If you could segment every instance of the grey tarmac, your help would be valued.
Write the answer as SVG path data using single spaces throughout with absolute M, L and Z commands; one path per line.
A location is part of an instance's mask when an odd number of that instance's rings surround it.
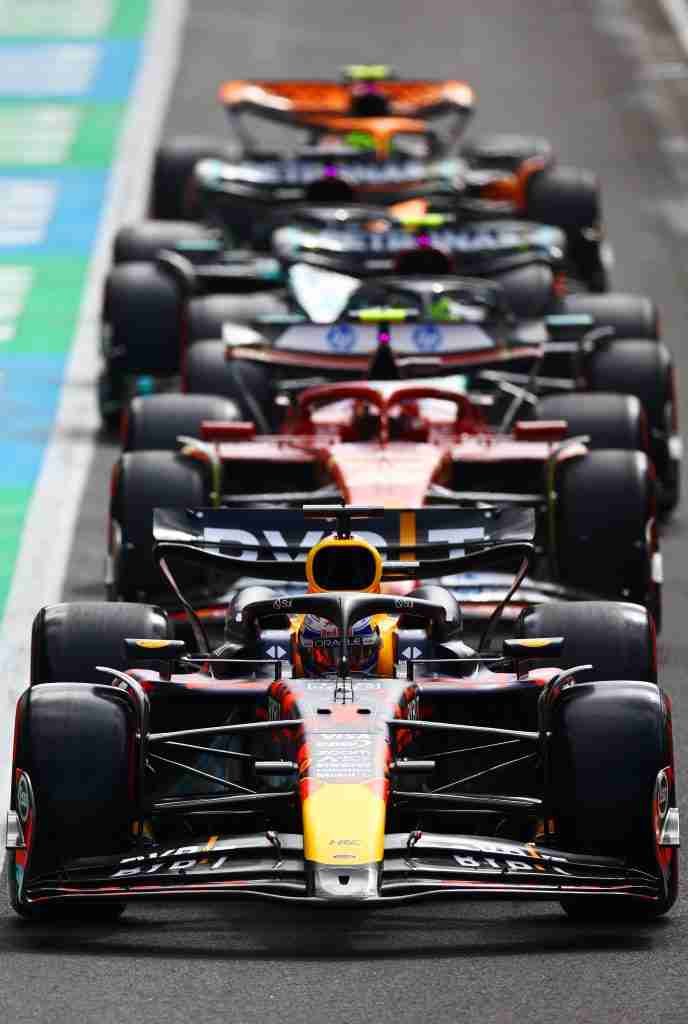
M 365 913 L 312 913 L 299 909 L 227 902 L 132 907 L 119 925 L 26 927 L 0 905 L 0 1008 L 6 1021 L 85 1022 L 227 1020 L 233 1024 L 401 1022 L 508 1024 L 519 1019 L 597 1024 L 679 1024 L 687 1019 L 688 923 L 680 908 L 656 926 L 570 925 L 554 905 L 437 903 Z M 662 306 L 665 332 L 683 376 L 682 417 L 688 423 L 688 63 L 656 0 L 424 0 L 353 0 L 338 4 L 315 0 L 192 0 L 181 64 L 167 119 L 166 133 L 225 133 L 225 118 L 212 99 L 222 78 L 332 75 L 350 61 L 391 62 L 405 75 L 465 78 L 477 88 L 480 108 L 474 129 L 535 132 L 550 137 L 563 161 L 594 168 L 603 181 L 606 220 L 616 253 L 615 288 L 649 292 Z M 685 507 L 665 532 L 665 625 L 660 647 L 663 683 L 673 697 L 679 771 L 686 814 L 688 611 L 688 531 Z M 116 448 L 102 443 L 95 454 L 65 588 L 65 598 L 101 598 L 108 474 Z

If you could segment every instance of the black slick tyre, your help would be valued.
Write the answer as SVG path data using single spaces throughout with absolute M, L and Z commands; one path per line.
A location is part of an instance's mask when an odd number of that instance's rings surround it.
M 220 244 L 217 233 L 201 225 L 186 221 L 159 221 L 151 220 L 123 227 L 116 234 L 113 249 L 113 258 L 115 263 L 139 262 L 154 261 L 162 250 L 170 250 L 187 245 L 193 248 L 207 246 L 215 247 Z
M 654 615 L 657 628 L 661 626 L 661 576 L 656 534 L 656 508 L 654 475 L 648 457 L 640 451 L 598 450 L 579 457 L 565 458 L 556 465 L 554 485 L 555 505 L 552 521 L 555 537 L 551 538 L 559 579 L 565 584 L 596 595 L 626 600 L 645 605 Z
M 641 402 L 647 418 L 649 434 L 649 450 L 660 482 L 659 497 L 662 512 L 667 515 L 676 507 L 680 499 L 681 483 L 681 449 L 678 422 L 678 409 L 675 389 L 673 360 L 665 344 L 633 339 L 602 344 L 587 356 L 583 368 L 587 386 L 594 391 L 615 391 L 635 396 Z
M 606 294 L 573 294 L 562 298 L 559 312 L 579 315 L 588 315 L 593 318 L 595 327 L 609 327 L 614 330 L 616 339 L 628 338 L 657 340 L 659 336 L 660 324 L 659 312 L 654 302 L 645 296 L 620 293 Z
M 560 691 L 548 709 L 547 724 L 549 734 L 547 796 L 548 812 L 555 824 L 556 842 L 562 849 L 586 855 L 615 857 L 628 866 L 653 875 L 658 881 L 658 896 L 643 895 L 641 886 L 637 895 L 570 896 L 561 900 L 562 907 L 571 918 L 582 921 L 632 920 L 651 921 L 669 912 L 678 895 L 678 850 L 660 843 L 662 825 L 668 808 L 676 806 L 675 779 L 671 734 L 671 709 L 665 696 L 655 684 L 635 680 L 581 682 Z
M 222 338 L 226 324 L 245 325 L 253 323 L 259 316 L 285 313 L 287 309 L 286 303 L 279 293 L 267 292 L 256 292 L 242 295 L 211 295 L 191 299 L 188 308 L 188 340 L 190 344 L 203 339 Z
M 206 340 L 197 342 L 186 352 L 183 382 L 186 391 L 192 394 L 210 394 L 219 395 L 237 404 L 242 418 L 254 421 L 260 434 L 269 432 L 272 416 L 273 395 L 268 368 L 254 361 L 226 358 L 226 347 L 223 341 Z
M 502 169 L 512 171 L 517 170 L 527 159 L 540 158 L 547 161 L 551 159 L 552 152 L 550 143 L 542 137 L 520 135 L 513 133 L 491 133 L 467 139 L 461 148 L 462 155 L 472 166 L 495 170 Z
M 229 399 L 207 394 L 161 394 L 135 397 L 130 403 L 123 422 L 122 445 L 124 451 L 151 451 L 155 450 L 174 451 L 178 449 L 178 436 L 186 436 L 200 439 L 203 421 L 232 421 L 241 418 L 237 404 Z
M 168 593 L 168 589 L 158 566 L 153 557 L 153 511 L 156 507 L 197 508 L 210 504 L 209 487 L 202 465 L 180 455 L 163 451 L 137 451 L 124 453 L 113 469 L 108 566 L 108 597 L 118 600 L 134 600 L 152 594 Z M 184 566 L 174 573 L 180 584 L 200 583 L 204 576 L 197 568 Z
M 632 603 L 609 601 L 577 601 L 573 602 L 552 602 L 529 607 L 522 613 L 517 626 L 518 636 L 530 639 L 540 637 L 561 636 L 565 638 L 560 665 L 570 667 L 579 664 L 592 664 L 593 668 L 581 674 L 580 679 L 584 681 L 604 680 L 615 677 L 657 682 L 656 634 L 653 621 L 646 608 Z
M 21 917 L 36 921 L 61 917 L 77 917 L 92 920 L 117 918 L 124 908 L 122 902 L 68 898 L 55 903 L 33 904 L 25 899 L 25 890 L 33 876 L 58 876 L 64 864 L 75 858 L 116 855 L 130 844 L 131 826 L 137 811 L 132 770 L 137 741 L 135 716 L 126 695 L 111 686 L 74 682 L 32 687 L 19 699 L 11 803 L 29 837 L 25 850 L 9 850 L 7 868 L 11 906 Z M 23 790 L 18 799 L 17 785 Z
M 42 607 L 33 621 L 31 649 L 31 685 L 75 681 L 94 683 L 104 682 L 107 678 L 103 673 L 96 671 L 96 664 L 122 670 L 127 667 L 123 640 L 129 638 L 152 639 L 171 639 L 173 635 L 169 621 L 164 611 L 150 604 L 95 602 L 70 602 Z
M 571 230 L 592 228 L 601 222 L 601 208 L 599 186 L 595 175 L 589 170 L 558 165 L 535 173 L 529 178 L 526 199 L 526 215 L 530 219 Z
M 163 220 L 172 220 L 195 215 L 194 198 L 190 186 L 194 168 L 197 163 L 205 158 L 230 159 L 238 155 L 237 151 L 221 141 L 210 137 L 188 136 L 173 138 L 163 142 L 156 152 L 150 200 L 151 216 Z
M 123 376 L 141 374 L 162 376 L 176 374 L 179 368 L 183 297 L 173 278 L 154 264 L 145 262 L 132 262 L 117 266 L 109 273 L 106 283 L 103 314 L 106 363 L 111 373 Z
M 590 438 L 589 447 L 596 449 L 648 450 L 648 434 L 646 418 L 640 402 L 634 395 L 614 394 L 600 392 L 553 395 L 540 399 L 535 409 L 535 418 L 542 420 L 567 420 L 569 437 L 586 435 Z

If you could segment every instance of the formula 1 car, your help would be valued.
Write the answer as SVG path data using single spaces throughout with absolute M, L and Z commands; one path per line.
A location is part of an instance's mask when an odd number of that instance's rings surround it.
M 458 509 L 497 501 L 535 508 L 538 513 L 538 555 L 534 567 L 538 579 L 550 582 L 559 596 L 598 596 L 627 598 L 649 607 L 659 625 L 661 609 L 661 561 L 658 544 L 655 474 L 643 446 L 640 404 L 630 396 L 570 395 L 559 397 L 568 419 L 515 420 L 523 401 L 523 388 L 517 389 L 500 427 L 491 428 L 485 415 L 485 395 L 464 392 L 459 382 L 440 379 L 422 381 L 351 381 L 311 387 L 294 395 L 279 433 L 257 435 L 254 423 L 223 419 L 224 400 L 195 396 L 155 396 L 135 402 L 124 431 L 125 451 L 112 472 L 107 586 L 112 599 L 159 599 L 160 576 L 150 554 L 153 509 L 160 504 L 182 508 L 204 505 L 298 502 L 324 497 L 391 508 L 440 502 Z M 171 445 L 181 424 L 197 424 L 196 436 L 181 436 L 182 452 L 151 450 Z M 197 596 L 209 607 L 213 590 L 212 579 L 196 578 Z M 566 438 L 573 421 L 588 442 L 597 429 L 598 450 L 590 450 L 579 436 Z M 553 399 L 543 409 L 554 412 Z
M 263 246 L 270 235 L 267 226 L 283 213 L 288 216 L 303 203 L 322 202 L 387 203 L 417 197 L 429 198 L 468 219 L 502 215 L 523 217 L 566 229 L 573 260 L 594 288 L 605 288 L 606 275 L 598 184 L 591 172 L 556 165 L 551 146 L 544 139 L 510 135 L 492 135 L 466 142 L 459 155 L 456 148 L 474 108 L 474 92 L 464 81 L 411 81 L 394 79 L 389 68 L 360 66 L 349 69 L 346 81 L 229 81 L 220 86 L 219 97 L 231 119 L 241 150 L 231 153 L 215 140 L 181 138 L 163 145 L 157 156 L 153 185 L 153 216 L 171 218 L 193 217 L 223 227 L 242 244 Z M 261 150 L 247 128 L 245 115 L 256 116 L 307 135 L 307 145 L 277 154 Z
M 341 277 L 305 273 L 304 267 L 330 269 L 358 279 L 386 274 L 433 277 L 466 276 L 492 280 L 501 285 L 512 316 L 531 321 L 552 312 L 590 311 L 624 337 L 656 336 L 657 312 L 647 299 L 616 295 L 576 295 L 582 286 L 571 287 L 565 235 L 555 228 L 507 219 L 457 226 L 452 215 L 425 212 L 424 204 L 405 204 L 391 212 L 378 208 L 323 205 L 302 210 L 299 217 L 273 232 L 273 254 L 269 257 L 250 252 L 227 251 L 222 237 L 194 224 L 147 224 L 121 229 L 114 243 L 115 264 L 106 281 L 102 314 L 104 366 L 100 385 L 100 408 L 105 422 L 116 421 L 133 388 L 140 386 L 140 378 L 176 378 L 187 347 L 195 341 L 221 337 L 224 323 L 249 323 L 258 315 L 299 311 L 321 323 L 341 315 L 342 297 L 351 292 L 351 282 Z
M 644 608 L 629 603 L 546 603 L 527 611 L 499 647 L 492 640 L 506 602 L 498 602 L 478 644 L 467 643 L 459 603 L 440 585 L 421 586 L 406 595 L 380 591 L 494 566 L 519 565 L 506 599 L 516 590 L 532 558 L 533 513 L 505 507 L 387 511 L 320 506 L 304 510 L 159 510 L 156 558 L 189 614 L 197 638 L 190 650 L 172 637 L 169 620 L 159 608 L 134 604 L 67 603 L 41 609 L 33 626 L 30 688 L 18 699 L 7 835 L 9 896 L 16 912 L 26 918 L 118 915 L 128 900 L 227 896 L 365 909 L 422 898 L 495 897 L 557 901 L 576 919 L 650 920 L 667 912 L 677 898 L 679 825 L 669 700 L 657 685 L 653 626 Z M 258 580 L 288 581 L 303 592 L 287 596 L 265 586 L 239 587 L 227 610 L 224 640 L 214 650 L 174 577 L 177 563 L 235 578 L 248 570 Z M 309 545 L 306 560 L 289 560 L 273 545 L 274 534 Z M 380 548 L 352 530 L 373 530 Z
M 567 420 L 572 434 L 588 434 L 594 447 L 644 449 L 650 454 L 657 476 L 661 514 L 672 512 L 679 500 L 681 455 L 673 363 L 666 347 L 650 337 L 656 329 L 656 313 L 651 302 L 631 296 L 575 296 L 560 303 L 560 309 L 574 312 L 519 323 L 512 317 L 502 289 L 485 282 L 454 277 L 392 276 L 364 281 L 300 264 L 289 270 L 291 303 L 255 319 L 251 328 L 221 322 L 228 310 L 222 297 L 196 301 L 196 328 L 223 335 L 224 340 L 197 340 L 186 350 L 182 386 L 188 397 L 161 394 L 135 400 L 128 409 L 124 429 L 127 448 L 174 450 L 178 434 L 198 436 L 203 419 L 250 419 L 262 435 L 279 430 L 288 398 L 305 383 L 350 379 L 394 380 L 461 373 L 474 394 L 480 389 L 482 406 L 492 401 L 489 423 L 497 429 L 519 398 L 533 406 L 535 417 Z M 538 268 L 527 266 L 513 270 L 513 290 L 537 288 Z M 645 331 L 646 339 L 625 335 L 633 329 Z M 644 424 L 637 423 L 638 411 L 629 411 L 639 401 Z M 592 309 L 596 322 L 581 311 Z

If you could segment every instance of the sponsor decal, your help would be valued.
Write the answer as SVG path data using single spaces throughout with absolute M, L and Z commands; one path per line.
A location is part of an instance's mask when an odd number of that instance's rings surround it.
M 275 342 L 275 349 L 304 353 L 328 354 L 334 352 L 339 355 L 370 355 L 379 348 L 378 324 L 364 323 L 359 324 L 337 323 L 328 328 L 317 324 L 303 324 L 287 328 Z M 465 322 L 441 325 L 440 349 L 445 354 L 487 351 L 495 348 L 495 340 L 477 324 Z M 416 342 L 415 333 L 421 326 L 439 330 L 436 324 L 419 325 L 394 323 L 391 332 L 391 345 L 395 353 L 415 355 L 437 351 L 429 345 L 435 344 L 436 334 L 421 335 L 421 344 L 428 343 L 425 349 Z
M 264 530 L 257 533 L 244 529 L 217 527 L 204 527 L 203 540 L 210 543 L 223 544 L 226 549 L 236 546 L 236 556 L 248 561 L 272 557 L 279 561 L 304 561 L 312 547 L 316 546 L 325 535 L 323 531 L 310 530 L 302 537 L 296 536 L 288 542 L 299 550 L 299 554 L 292 557 L 287 550 L 287 540 L 279 530 Z M 417 539 L 419 543 L 460 545 L 468 541 L 481 541 L 487 537 L 484 526 L 439 529 L 429 528 L 426 535 L 419 529 Z M 387 546 L 387 539 L 374 531 L 357 530 L 356 535 L 384 553 Z M 273 604 L 274 609 L 288 609 L 290 598 L 279 598 Z M 400 609 L 411 608 L 411 603 L 406 599 L 399 598 L 395 606 Z M 465 549 L 458 547 L 450 547 L 450 557 L 463 554 Z
M 464 255 L 491 255 L 516 251 L 522 252 L 531 249 L 551 249 L 563 241 L 560 233 L 522 227 L 505 226 L 464 230 L 458 230 L 450 228 L 428 229 L 423 230 L 423 245 L 431 248 Z M 405 228 L 392 227 L 383 231 L 370 231 L 358 223 L 339 226 L 329 226 L 321 231 L 294 229 L 292 238 L 296 248 L 302 245 L 310 250 L 317 249 L 339 253 L 355 253 L 380 255 L 390 253 L 395 254 L 406 251 L 414 244 L 414 234 Z
M 413 721 L 418 721 L 420 718 L 420 699 L 419 695 L 415 695 L 407 704 L 407 719 Z
M 537 861 L 524 859 L 506 858 L 499 860 L 488 857 L 472 855 L 457 855 L 453 858 L 460 868 L 481 873 L 530 873 L 543 869 L 537 867 Z M 546 870 L 551 873 L 567 876 L 571 873 L 557 865 L 548 864 Z
M 16 794 L 17 812 L 23 825 L 27 822 L 31 808 L 31 793 L 28 778 L 24 773 L 21 773 L 18 780 Z
M 412 340 L 420 352 L 433 352 L 437 351 L 443 347 L 443 335 L 441 330 L 434 324 L 421 324 L 414 328 L 412 335 Z
M 327 344 L 335 351 L 339 353 L 348 353 L 356 346 L 356 332 L 353 326 L 347 323 L 337 323 L 327 330 L 325 337 Z
M 375 748 L 377 737 L 371 734 L 361 733 L 318 733 L 311 737 L 310 744 L 311 763 L 310 776 L 322 780 L 352 778 L 369 778 L 375 776 Z
M 226 180 L 265 185 L 279 185 L 306 186 L 327 177 L 341 177 L 354 186 L 375 185 L 425 179 L 438 173 L 441 166 L 418 160 L 387 160 L 382 163 L 367 161 L 346 160 L 288 159 L 279 161 L 248 161 L 233 165 L 222 165 L 214 169 Z

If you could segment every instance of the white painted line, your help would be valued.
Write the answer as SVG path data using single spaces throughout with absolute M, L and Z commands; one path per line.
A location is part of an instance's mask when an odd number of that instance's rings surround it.
M 688 57 L 688 6 L 684 0 L 658 0 L 659 6 L 662 8 L 682 47 Z
M 154 152 L 172 85 L 187 11 L 187 0 L 155 0 L 137 80 L 131 99 L 109 185 L 82 302 L 76 334 L 67 368 L 53 434 L 31 499 L 0 635 L 0 793 L 0 832 L 4 851 L 5 803 L 10 770 L 11 738 L 15 703 L 28 681 L 31 622 L 39 607 L 60 600 L 82 495 L 94 453 L 99 422 L 96 401 L 99 320 L 102 286 L 109 266 L 114 233 L 123 221 L 140 219 L 145 213 Z

